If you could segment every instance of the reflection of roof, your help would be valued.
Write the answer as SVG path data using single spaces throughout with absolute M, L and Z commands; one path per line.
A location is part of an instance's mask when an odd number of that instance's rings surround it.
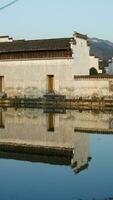
M 54 50 L 63 50 L 70 49 L 70 42 L 71 38 L 56 38 L 54 39 L 48 39 L 32 40 L 15 40 L 11 42 L 1 42 L 0 45 L 0 53 L 5 53 L 18 52 L 33 51 L 37 51 Z
M 86 163 L 83 165 L 79 167 L 77 165 L 77 160 L 75 163 L 71 164 L 71 160 L 73 156 L 73 148 L 60 148 L 40 146 L 29 145 L 21 144 L 10 143 L 6 142 L 7 143 L 0 143 L 0 158 L 4 158 L 18 160 L 26 161 L 35 162 L 47 163 L 55 165 L 68 165 L 72 167 L 76 174 L 88 167 L 88 161 L 90 161 L 90 159 L 88 158 Z
M 87 35 L 82 34 L 77 32 L 75 32 L 75 36 L 82 39 L 87 40 L 88 39 Z
M 59 156 L 64 157 L 68 157 L 66 158 L 70 157 L 71 159 L 72 155 L 72 148 L 59 147 L 49 146 L 42 146 L 31 144 L 13 143 L 15 142 L 9 143 L 11 142 L 0 142 L 0 151 L 11 152 L 20 153 L 24 153 L 38 155 L 36 154 L 42 155 Z
M 5 159 L 11 159 L 23 161 L 36 162 L 51 164 L 58 165 L 70 165 L 71 160 L 70 157 L 57 156 L 53 156 L 39 155 L 28 154 L 22 153 L 10 152 L 6 152 L 0 151 L 0 158 Z
M 77 127 L 73 130 L 76 132 L 76 131 L 79 132 L 85 133 L 89 133 L 98 134 L 96 133 L 103 134 L 113 134 L 113 129 L 112 128 L 110 129 L 106 129 L 98 128 L 100 129 L 96 128 L 85 128 Z
M 75 174 L 77 174 L 84 170 L 88 168 L 89 164 L 87 163 L 91 161 L 91 157 L 88 157 L 87 162 L 82 165 L 78 167 L 78 163 L 76 162 L 72 165 L 73 171 L 74 169 Z
M 78 167 L 80 168 L 75 169 L 75 173 L 77 174 L 84 170 L 88 168 L 89 164 L 88 163 L 84 164 L 85 165 Z

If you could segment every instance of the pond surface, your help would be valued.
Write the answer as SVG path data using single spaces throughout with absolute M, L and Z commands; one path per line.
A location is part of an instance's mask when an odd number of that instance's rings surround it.
M 77 111 L 69 111 L 69 110 L 62 114 L 46 113 L 42 110 L 36 109 L 17 109 L 19 110 L 10 109 L 4 110 L 0 109 L 0 200 L 43 200 L 47 199 L 52 200 L 113 200 L 113 124 L 113 113 L 84 111 L 81 112 Z M 37 153 L 33 154 L 21 148 L 21 152 L 18 152 L 17 148 L 12 150 L 12 146 L 16 145 L 21 146 L 26 145 L 27 150 L 31 146 L 41 150 Z

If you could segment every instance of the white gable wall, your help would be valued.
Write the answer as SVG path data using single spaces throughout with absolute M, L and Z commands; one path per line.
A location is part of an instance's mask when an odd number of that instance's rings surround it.
M 73 74 L 78 75 L 89 75 L 90 62 L 89 57 L 89 46 L 87 44 L 87 40 L 80 38 L 76 38 L 75 36 L 76 45 L 72 43 L 71 45 L 73 54 Z
M 99 69 L 99 59 L 94 56 L 90 56 L 90 68 L 95 68 L 96 69 L 98 73 L 102 73 L 102 70 Z

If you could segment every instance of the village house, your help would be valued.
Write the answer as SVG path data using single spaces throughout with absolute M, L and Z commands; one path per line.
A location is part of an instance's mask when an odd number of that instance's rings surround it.
M 99 68 L 98 59 L 93 56 L 90 56 L 90 48 L 87 35 L 85 35 L 75 32 L 72 37 L 68 38 L 64 38 L 32 40 L 14 40 L 8 36 L 4 36 L 0 37 L 0 91 L 6 93 L 8 97 L 12 97 L 16 96 L 23 97 L 23 96 L 30 97 L 42 97 L 46 94 L 53 94 L 66 95 L 67 98 L 77 98 L 81 96 L 85 97 L 100 96 L 108 96 L 112 95 L 112 90 L 109 90 L 110 84 L 112 85 L 112 77 L 93 77 L 89 75 L 96 75 L 102 71 Z

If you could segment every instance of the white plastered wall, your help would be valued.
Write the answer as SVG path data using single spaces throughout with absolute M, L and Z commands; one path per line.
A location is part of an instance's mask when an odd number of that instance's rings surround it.
M 54 75 L 55 94 L 56 93 L 62 93 L 61 89 L 62 87 L 62 82 L 68 82 L 72 80 L 72 59 L 53 59 L 49 60 L 36 60 L 16 61 L 4 61 L 0 62 L 0 76 L 4 76 L 4 86 L 3 90 L 9 95 L 7 96 L 22 96 L 24 95 L 34 97 L 40 97 L 47 93 L 48 91 L 47 75 Z

